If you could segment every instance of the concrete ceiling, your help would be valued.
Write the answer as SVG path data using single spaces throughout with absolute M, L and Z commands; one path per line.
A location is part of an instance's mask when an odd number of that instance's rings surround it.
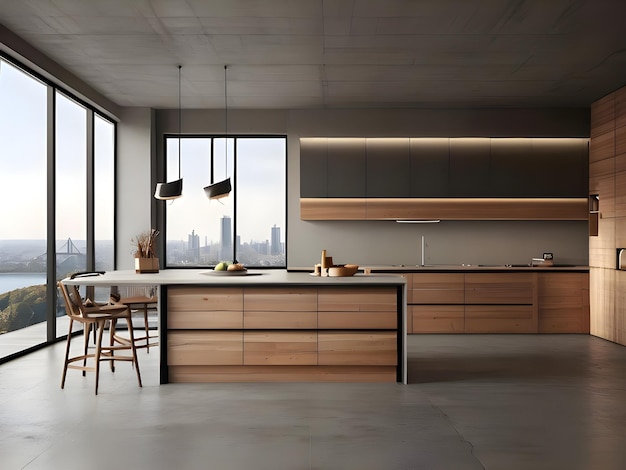
M 585 106 L 626 84 L 626 1 L 619 0 L 1 0 L 0 23 L 120 106 L 174 108 L 178 106 L 178 64 L 182 65 L 182 91 L 184 108 L 224 108 L 224 64 L 228 64 L 228 108 L 496 107 Z

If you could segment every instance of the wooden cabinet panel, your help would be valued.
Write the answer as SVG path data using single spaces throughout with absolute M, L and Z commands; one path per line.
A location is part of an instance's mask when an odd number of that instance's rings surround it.
M 243 365 L 243 333 L 239 331 L 168 331 L 167 346 L 167 358 L 168 365 Z
M 591 137 L 595 137 L 613 130 L 615 127 L 615 94 L 610 94 L 602 98 L 591 104 Z
M 540 333 L 589 333 L 589 277 L 587 273 L 538 273 L 538 280 L 539 315 L 538 328 Z
M 346 311 L 359 312 L 369 311 L 376 312 L 397 312 L 397 292 L 395 288 L 379 287 L 375 287 L 366 289 L 349 287 L 331 287 L 327 288 L 319 288 L 318 293 L 318 312 L 346 312 Z
M 616 249 L 616 222 L 620 219 L 610 218 L 600 218 L 599 223 L 598 236 L 589 237 L 589 267 L 599 267 L 613 269 L 616 267 L 616 258 L 617 254 Z
M 367 220 L 367 198 L 300 198 L 300 214 L 301 220 Z
M 300 332 L 286 331 L 269 331 L 265 332 L 253 331 L 245 331 L 243 336 L 244 340 L 244 357 L 243 361 L 244 365 L 317 365 L 317 331 Z
M 241 329 L 243 326 L 243 311 L 173 311 L 169 310 L 167 318 L 167 325 L 168 329 Z
M 599 161 L 605 159 L 615 157 L 615 131 L 613 130 L 606 133 L 591 137 L 589 151 L 589 161 L 590 163 Z
M 376 312 L 362 311 L 358 312 L 336 311 L 324 311 L 318 313 L 318 329 L 396 329 L 398 325 L 397 322 L 397 315 L 396 311 Z
M 320 332 L 318 334 L 318 364 L 323 365 L 397 365 L 397 341 L 396 332 Z
M 243 288 L 235 288 L 228 287 L 224 288 L 212 287 L 170 287 L 167 291 L 167 304 L 168 312 L 177 311 L 241 311 L 243 308 Z
M 532 305 L 534 302 L 534 282 L 532 273 L 507 273 L 506 275 L 498 274 L 477 273 L 473 274 L 466 274 L 465 281 L 465 304 L 527 304 Z
M 425 273 L 423 274 L 413 274 L 411 282 L 407 287 L 411 292 L 409 297 L 411 298 L 410 303 L 419 304 L 463 304 L 465 299 L 464 274 L 460 273 Z
M 367 162 L 367 197 L 407 197 L 411 194 L 409 188 L 410 178 L 410 150 L 408 138 L 396 138 L 392 139 L 380 138 L 367 138 L 366 142 Z
M 537 333 L 537 319 L 534 313 L 535 311 L 533 305 L 465 305 L 465 331 L 468 333 Z
M 318 319 L 315 311 L 310 312 L 290 311 L 292 312 L 276 311 L 250 311 L 246 310 L 244 314 L 243 329 L 313 329 L 317 328 Z
M 315 289 L 307 288 L 283 288 L 261 287 L 246 287 L 244 291 L 244 301 L 245 311 L 276 311 L 289 312 L 304 311 L 313 312 L 317 311 L 317 294 Z
M 411 332 L 416 333 L 463 333 L 465 328 L 464 309 L 464 305 L 411 305 L 409 308 L 409 314 L 412 320 L 412 328 Z

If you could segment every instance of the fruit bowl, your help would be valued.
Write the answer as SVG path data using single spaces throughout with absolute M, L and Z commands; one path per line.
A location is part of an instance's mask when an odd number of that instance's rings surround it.
M 328 268 L 328 277 L 346 277 L 353 276 L 358 270 L 359 266 L 352 264 L 346 264 L 344 265 L 338 265 L 332 266 Z

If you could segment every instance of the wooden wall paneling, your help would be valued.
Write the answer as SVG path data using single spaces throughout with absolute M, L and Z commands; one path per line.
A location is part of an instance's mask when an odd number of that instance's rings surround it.
M 622 128 L 626 126 L 626 87 L 623 87 L 613 93 L 614 97 L 615 128 Z M 593 124 L 596 128 L 601 129 L 601 125 L 600 122 L 594 122 Z
M 608 158 L 612 158 L 615 154 L 615 132 L 613 129 L 612 131 L 592 137 L 590 138 L 589 157 L 589 161 L 590 163 L 599 161 Z
M 412 329 L 407 331 L 414 333 L 463 333 L 465 329 L 464 309 L 464 305 L 410 305 L 408 308 L 412 322 Z
M 591 104 L 591 108 L 590 112 L 591 116 L 591 136 L 592 138 L 602 134 L 605 134 L 615 129 L 615 94 L 610 94 L 602 98 Z
M 168 365 L 243 365 L 243 333 L 239 331 L 199 331 L 173 330 L 168 332 L 167 353 Z
M 426 274 L 413 274 L 411 283 L 406 286 L 410 292 L 410 303 L 417 304 L 464 304 L 465 298 L 465 294 L 464 273 L 428 273 Z
M 615 171 L 616 159 L 613 157 L 590 163 L 589 170 L 589 194 L 593 194 L 598 195 L 599 201 L 599 205 L 598 209 L 601 217 L 615 217 Z
M 362 332 L 354 331 L 330 332 L 318 331 L 318 364 L 323 365 L 371 365 L 388 366 L 397 364 L 397 332 Z
M 615 217 L 626 217 L 626 153 L 616 155 L 615 159 L 614 201 L 614 213 Z
M 299 332 L 289 331 L 245 331 L 243 335 L 243 365 L 317 365 L 317 331 L 303 331 Z
M 617 127 L 615 133 L 615 154 L 618 155 L 626 153 L 626 124 L 625 126 Z
M 616 276 L 615 303 L 615 315 L 611 335 L 613 339 L 611 340 L 626 346 L 626 271 L 616 271 L 615 276 Z
M 589 266 L 613 269 L 616 267 L 616 253 L 615 230 L 616 218 L 600 218 L 599 223 L 598 236 L 589 237 Z
M 366 197 L 410 197 L 410 149 L 409 138 L 366 138 L 366 158 L 367 164 Z
M 616 337 L 615 332 L 615 325 L 616 311 L 615 307 L 616 287 L 616 273 L 618 272 L 613 269 L 609 269 L 590 267 L 590 334 L 615 342 Z

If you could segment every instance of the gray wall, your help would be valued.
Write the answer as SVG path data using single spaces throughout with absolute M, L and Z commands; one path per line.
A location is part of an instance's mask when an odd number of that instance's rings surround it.
M 525 263 L 547 251 L 553 252 L 557 263 L 586 265 L 588 261 L 587 222 L 500 222 L 499 221 L 445 222 L 434 225 L 406 225 L 385 221 L 317 222 L 300 220 L 299 207 L 299 138 L 315 136 L 354 137 L 475 137 L 589 137 L 589 109 L 517 110 L 513 109 L 449 110 L 448 109 L 356 110 L 289 110 L 251 111 L 229 110 L 229 134 L 288 134 L 288 196 L 287 259 L 290 267 L 312 267 L 318 260 L 321 249 L 326 249 L 336 262 L 367 264 L 416 264 L 420 259 L 421 235 L 426 237 L 427 262 L 450 264 L 462 263 L 481 264 Z M 224 133 L 224 110 L 184 110 L 183 115 L 183 133 Z M 152 146 L 157 155 L 162 154 L 163 132 L 178 132 L 177 110 L 158 110 L 155 114 L 155 123 Z M 150 213 L 154 180 L 151 186 L 139 193 L 129 185 L 119 185 L 120 198 L 135 197 L 132 212 Z M 130 209 L 118 204 L 120 233 L 133 233 L 146 229 L 138 225 Z M 150 165 L 149 152 L 131 153 L 123 150 L 125 134 L 121 131 L 127 124 L 123 118 L 120 123 L 120 159 L 133 159 L 135 166 Z M 150 126 L 149 116 L 144 116 L 146 125 Z

